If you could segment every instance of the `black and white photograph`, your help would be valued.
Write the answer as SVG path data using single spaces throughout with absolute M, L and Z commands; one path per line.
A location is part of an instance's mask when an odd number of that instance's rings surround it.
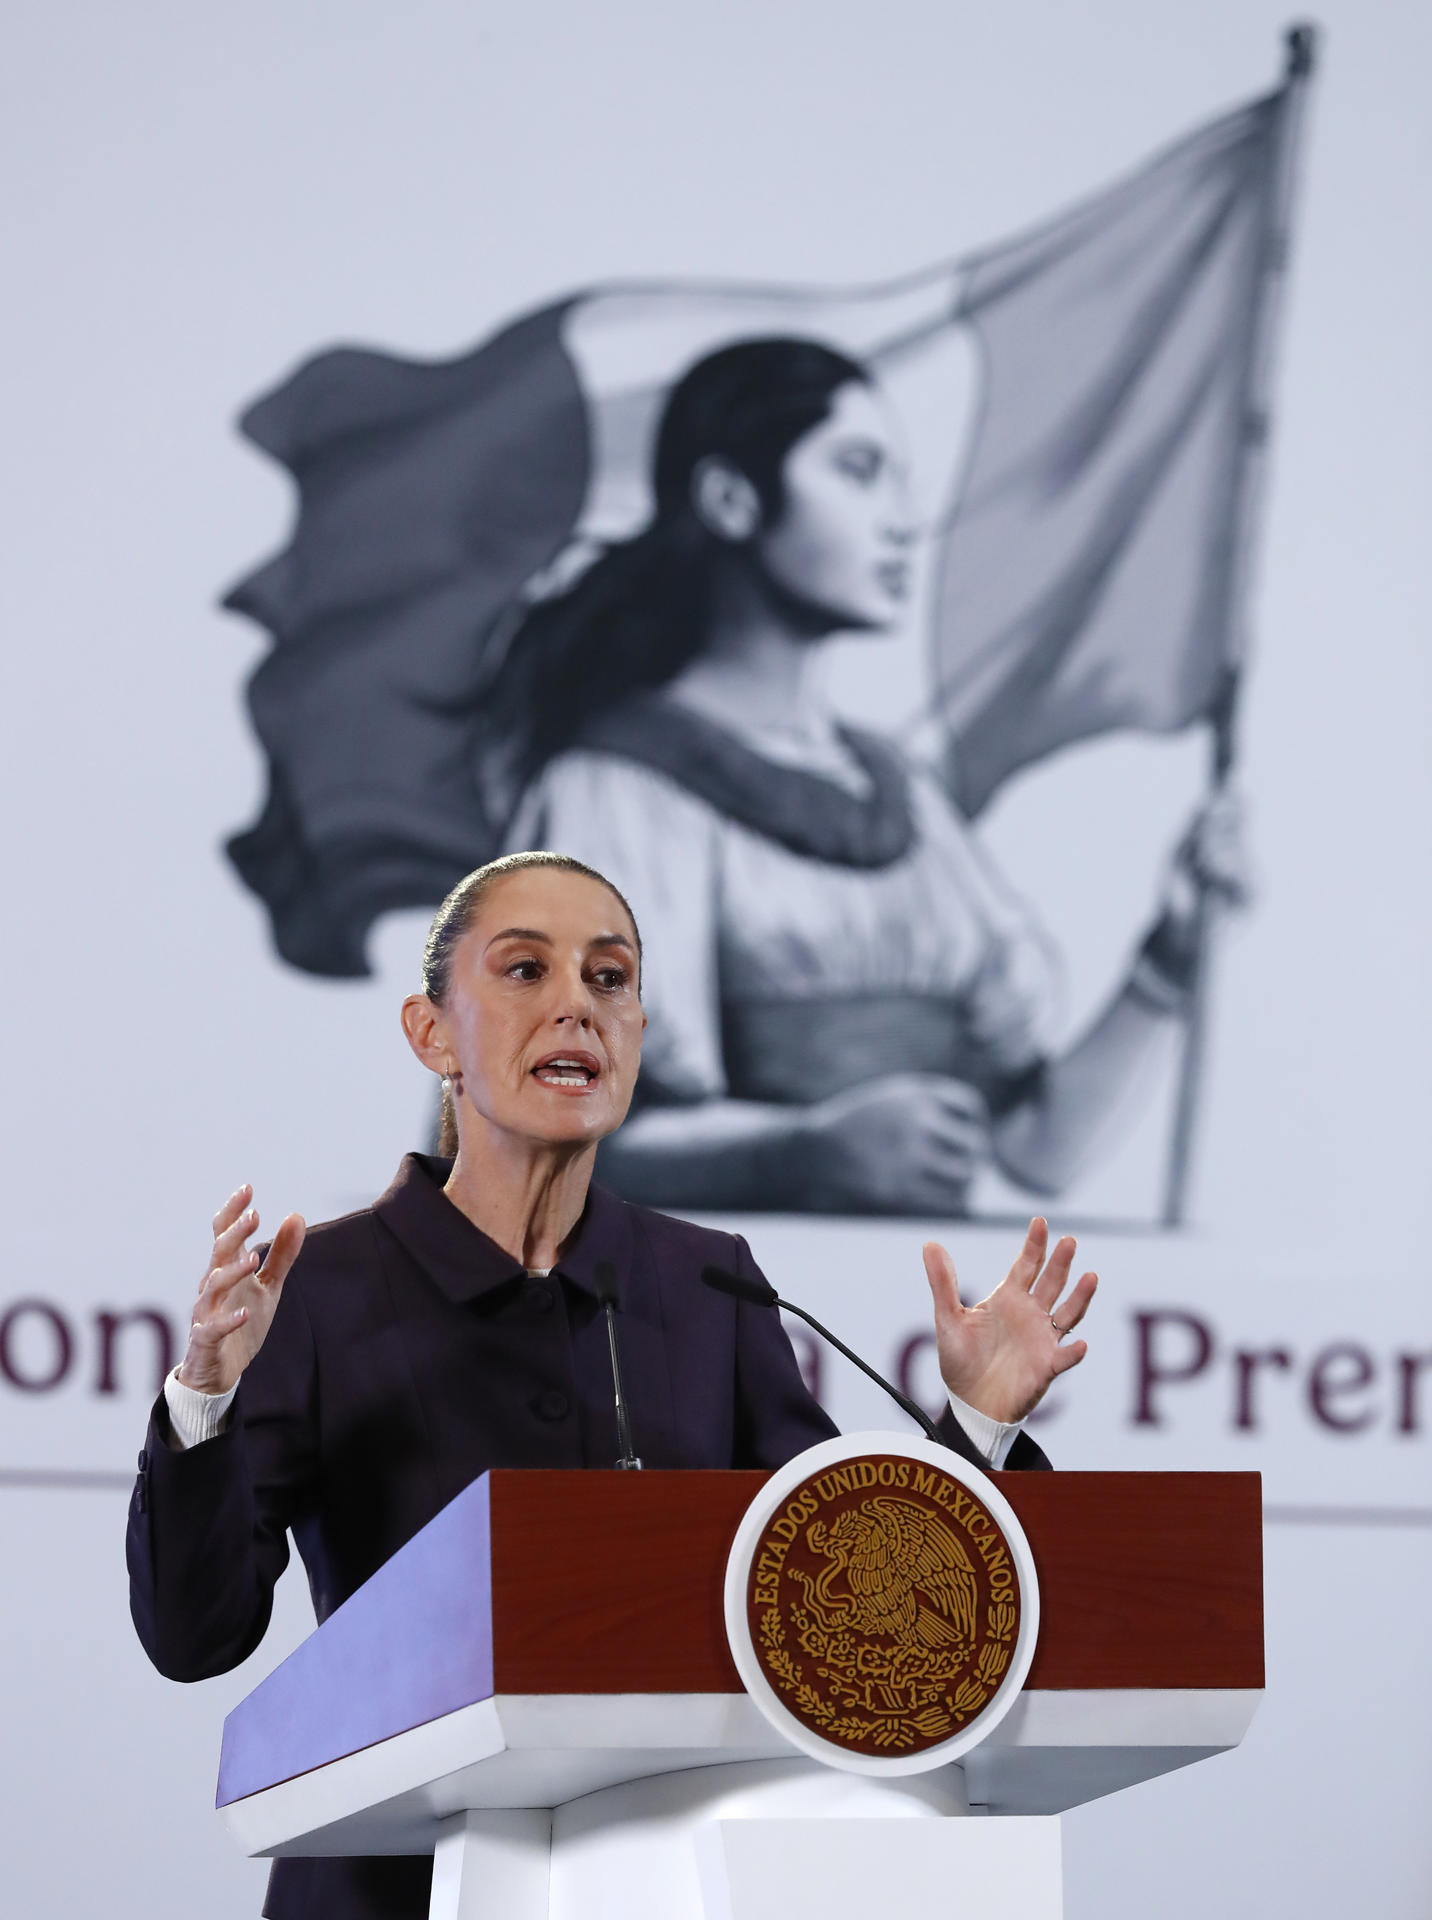
M 1282 86 L 1187 136 L 1101 194 L 984 252 L 870 291 L 640 285 L 582 291 L 515 318 L 467 355 L 434 365 L 346 347 L 317 354 L 243 414 L 244 432 L 295 476 L 300 506 L 291 544 L 227 596 L 274 637 L 249 696 L 271 778 L 261 818 L 229 846 L 237 870 L 270 909 L 280 954 L 319 976 L 363 973 L 367 926 L 384 907 L 432 905 L 477 859 L 534 846 L 573 850 L 609 876 L 666 936 L 645 977 L 648 1022 L 637 1117 L 604 1156 L 604 1176 L 631 1199 L 711 1210 L 964 1216 L 989 1207 L 987 1167 L 1013 1196 L 1062 1196 L 1121 1125 L 1163 1134 L 1162 1180 L 1131 1216 L 1182 1221 L 1214 919 L 1247 898 L 1245 827 L 1232 775 L 1277 311 L 1291 231 L 1302 106 L 1314 62 L 1311 30 L 1290 37 Z M 1105 930 L 1120 962 L 1071 1029 L 1061 935 L 981 836 L 979 817 L 1023 770 L 1110 735 L 1195 733 L 1205 739 L 1206 783 L 1166 851 L 1144 922 Z M 892 726 L 863 725 L 867 681 L 895 683 L 910 704 Z M 1164 800 L 1132 774 L 1120 799 L 1130 813 Z

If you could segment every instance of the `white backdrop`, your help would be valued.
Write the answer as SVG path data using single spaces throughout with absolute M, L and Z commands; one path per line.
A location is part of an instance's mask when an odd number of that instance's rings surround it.
M 370 1199 L 426 1128 L 429 1091 L 402 1044 L 395 1007 L 415 972 L 419 916 L 380 929 L 373 981 L 335 986 L 283 969 L 217 846 L 256 811 L 262 773 L 238 700 L 261 637 L 215 609 L 218 593 L 281 539 L 291 508 L 284 482 L 232 434 L 236 408 L 307 352 L 342 339 L 443 356 L 564 288 L 630 274 L 845 284 L 875 281 L 1025 227 L 1276 77 L 1282 11 L 1259 0 L 1087 5 L 737 0 L 710 11 L 640 0 L 538 6 L 99 5 L 33 0 L 8 9 L 3 144 L 6 812 L 5 1376 L 0 1378 L 4 1908 L 19 1915 L 255 1915 L 265 1870 L 233 1856 L 209 1808 L 221 1715 L 306 1627 L 307 1595 L 290 1575 L 268 1644 L 246 1671 L 184 1691 L 148 1671 L 125 1618 L 122 1487 L 154 1385 L 156 1322 L 125 1322 L 105 1349 L 100 1317 L 150 1308 L 182 1324 L 214 1205 L 245 1177 L 271 1220 L 293 1205 L 316 1219 Z M 1262 897 L 1221 948 L 1192 1231 L 1084 1235 L 1104 1279 L 1088 1360 L 1040 1432 L 1061 1466 L 1261 1467 L 1268 1501 L 1269 1696 L 1241 1752 L 1069 1816 L 1065 1865 L 1070 1919 L 1373 1912 L 1408 1920 L 1432 1907 L 1428 1446 L 1432 1334 L 1414 1204 L 1429 1144 L 1428 873 L 1429 475 L 1428 12 L 1407 0 L 1330 0 L 1298 224 L 1244 734 L 1244 780 Z M 1120 804 L 1124 768 L 1156 752 L 1171 797 L 1193 776 L 1193 743 L 1126 742 L 1038 770 L 1000 799 L 987 831 L 1071 950 L 1078 998 L 1082 923 L 1161 843 Z M 767 1272 L 889 1366 L 925 1319 L 917 1250 L 928 1223 L 746 1222 Z M 1135 1418 L 1138 1315 L 1196 1315 L 1214 1340 L 1208 1367 Z M 1092 1218 L 1159 1156 L 1159 1129 L 1146 1122 L 1067 1211 Z M 949 1239 L 972 1285 L 1003 1270 L 1011 1234 L 956 1227 Z M 823 1379 L 836 1418 L 886 1417 L 832 1361 Z M 1189 1324 L 1163 1319 L 1156 1356 L 1177 1367 Z

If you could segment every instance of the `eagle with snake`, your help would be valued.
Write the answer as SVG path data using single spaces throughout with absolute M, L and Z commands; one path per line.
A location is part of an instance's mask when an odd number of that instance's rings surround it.
M 828 1527 L 817 1519 L 807 1529 L 806 1542 L 829 1563 L 817 1576 L 791 1569 L 804 1588 L 810 1615 L 826 1633 L 845 1630 L 891 1643 L 909 1657 L 931 1652 L 952 1653 L 958 1644 L 968 1651 L 975 1637 L 978 1594 L 973 1564 L 957 1537 L 937 1514 L 909 1500 L 882 1493 L 846 1510 Z

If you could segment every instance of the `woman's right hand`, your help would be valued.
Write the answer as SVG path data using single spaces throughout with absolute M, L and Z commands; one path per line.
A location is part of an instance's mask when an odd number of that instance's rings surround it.
M 844 1091 L 809 1108 L 799 1152 L 807 1205 L 818 1211 L 951 1215 L 966 1212 L 969 1188 L 979 1167 L 989 1158 L 989 1113 L 977 1089 L 945 1075 L 915 1072 L 887 1075 Z
M 302 1245 L 306 1229 L 301 1215 L 291 1213 L 281 1223 L 261 1267 L 258 1253 L 247 1250 L 247 1241 L 258 1228 L 259 1214 L 249 1206 L 253 1190 L 247 1183 L 236 1191 L 213 1218 L 214 1239 L 210 1262 L 194 1309 L 186 1352 L 177 1373 L 181 1383 L 199 1392 L 216 1396 L 233 1388 L 262 1345 L 273 1320 L 284 1281 Z

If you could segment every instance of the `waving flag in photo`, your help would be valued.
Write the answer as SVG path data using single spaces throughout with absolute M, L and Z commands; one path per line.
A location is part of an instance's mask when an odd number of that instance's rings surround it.
M 1295 39 L 1288 85 L 1197 132 L 1128 181 L 1032 234 L 969 259 L 961 312 L 978 339 L 983 382 L 980 423 L 945 548 L 934 628 L 936 707 L 950 746 L 951 782 L 966 812 L 975 813 L 1010 773 L 1066 744 L 1118 728 L 1170 731 L 1217 713 L 1239 659 L 1239 575 L 1249 512 L 1253 454 L 1266 437 L 1263 383 L 1271 279 L 1281 266 L 1293 115 L 1300 101 L 1308 48 Z
M 1260 429 L 1260 359 L 1300 71 L 1284 87 L 1198 132 L 1128 180 L 1036 233 L 877 289 L 851 292 L 686 285 L 609 287 L 578 293 L 521 317 L 465 357 L 431 363 L 348 347 L 321 353 L 243 415 L 244 433 L 293 473 L 300 506 L 290 545 L 227 598 L 274 638 L 249 688 L 253 722 L 268 757 L 269 793 L 259 821 L 229 844 L 239 874 L 268 907 L 282 956 L 319 975 L 361 975 L 371 921 L 391 907 L 433 904 L 458 877 L 495 852 L 513 802 L 511 742 L 491 711 L 527 608 L 573 581 L 603 548 L 636 534 L 651 511 L 649 472 L 656 423 L 671 387 L 700 358 L 733 342 L 792 335 L 832 345 L 870 369 L 902 415 L 934 544 L 929 602 L 930 716 L 950 791 L 972 813 L 1017 768 L 1082 737 L 1118 728 L 1177 729 L 1226 710 L 1253 445 Z

